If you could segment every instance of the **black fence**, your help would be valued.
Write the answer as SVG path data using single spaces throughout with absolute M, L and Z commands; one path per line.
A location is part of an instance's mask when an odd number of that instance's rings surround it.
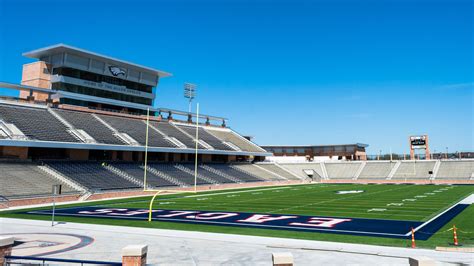
M 85 260 L 66 259 L 54 258 L 35 257 L 31 256 L 5 256 L 6 262 L 5 260 L 5 265 L 26 265 L 30 266 L 37 265 L 91 265 L 122 265 L 122 262 L 107 262 L 103 261 Z
M 431 159 L 440 159 L 444 160 L 447 159 L 451 160 L 462 159 L 474 159 L 474 152 L 455 152 L 453 153 L 432 153 L 431 155 Z M 367 160 L 410 160 L 410 154 L 380 154 L 378 155 L 367 155 Z M 425 154 L 415 154 L 415 159 L 420 160 L 425 160 L 426 158 Z

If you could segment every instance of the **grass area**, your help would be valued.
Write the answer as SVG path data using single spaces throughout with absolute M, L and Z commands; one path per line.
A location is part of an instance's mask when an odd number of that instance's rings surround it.
M 382 219 L 412 221 L 426 221 L 474 192 L 474 186 L 462 185 L 453 186 L 431 185 L 372 185 L 350 184 L 316 184 L 280 187 L 272 187 L 206 192 L 190 195 L 180 194 L 158 196 L 153 208 L 179 210 L 200 210 L 242 212 L 252 212 L 266 214 L 286 214 L 318 216 Z M 239 234 L 330 241 L 396 246 L 410 246 L 408 239 L 398 239 L 321 233 L 219 226 L 165 222 L 154 222 L 92 218 L 84 217 L 58 217 L 61 221 L 72 222 L 169 229 Z M 461 243 L 467 246 L 474 246 L 474 207 L 470 206 L 446 225 L 427 241 L 417 241 L 417 246 L 431 248 L 438 246 L 448 246 L 452 241 L 452 232 L 444 232 L 454 224 L 460 229 L 458 236 Z M 151 197 L 132 198 L 75 204 L 61 207 L 78 206 L 98 206 L 110 208 L 148 208 Z M 50 216 L 24 214 L 14 211 L 0 213 L 0 217 L 7 217 L 49 220 Z M 361 191 L 363 193 L 337 194 L 337 191 Z M 387 209 L 383 211 L 368 211 L 372 209 Z M 393 203 L 403 203 L 400 207 Z M 403 201 L 407 199 L 416 199 L 413 201 Z

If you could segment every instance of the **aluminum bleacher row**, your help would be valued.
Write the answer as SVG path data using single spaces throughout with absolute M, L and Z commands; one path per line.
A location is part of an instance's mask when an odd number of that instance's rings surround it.
M 277 165 L 303 178 L 306 178 L 305 170 L 314 170 L 317 174 L 316 179 L 323 179 L 362 180 L 398 180 L 402 181 L 419 180 L 474 180 L 474 160 L 429 160 L 425 161 L 377 161 L 355 162 L 319 162 L 297 163 L 282 163 Z M 277 167 L 275 164 L 271 167 Z
M 64 192 L 81 194 L 89 192 L 142 189 L 144 185 L 144 167 L 141 163 L 122 162 L 64 161 L 47 160 L 37 164 L 30 162 L 0 162 L 0 197 L 9 199 L 33 196 L 47 196 L 51 194 L 53 184 L 64 184 Z M 283 178 L 265 171 L 251 164 L 240 164 L 209 163 L 198 165 L 197 185 L 212 185 L 236 183 L 274 181 L 281 181 Z M 152 188 L 175 187 L 192 187 L 194 183 L 194 164 L 188 163 L 160 163 L 152 162 L 147 165 L 147 186 Z M 286 179 L 299 179 L 287 173 Z
M 146 122 L 143 117 L 131 117 L 127 116 L 99 114 L 33 105 L 19 105 L 0 103 L 0 124 L 9 124 L 15 126 L 24 139 L 34 141 L 42 141 L 109 144 L 114 145 L 146 145 Z M 196 127 L 192 125 L 186 125 L 174 122 L 162 121 L 164 122 L 150 121 L 148 145 L 152 147 L 157 147 L 181 149 L 195 149 L 195 135 Z M 210 126 L 199 126 L 199 149 L 216 150 L 239 152 L 266 152 L 262 148 L 227 128 L 221 128 Z M 0 139 L 13 139 L 18 138 L 18 134 L 11 137 L 0 129 Z
M 236 183 L 274 181 L 301 180 L 307 178 L 304 171 L 310 169 L 315 171 L 315 180 L 324 179 L 342 179 L 353 180 L 358 179 L 387 180 L 391 179 L 396 180 L 474 180 L 474 160 L 456 160 L 450 161 L 443 160 L 439 161 L 408 161 L 386 162 L 382 161 L 368 162 L 341 162 L 282 164 L 264 163 L 251 164 L 247 163 L 235 163 L 231 164 L 217 163 L 199 164 L 197 180 L 198 185 L 212 185 Z M 90 192 L 141 189 L 144 185 L 144 167 L 141 163 L 122 162 L 66 161 L 45 161 L 38 163 L 20 161 L 0 161 L 0 198 L 12 199 L 17 198 L 50 196 L 52 184 L 63 184 L 63 192 L 71 194 L 81 194 Z M 192 187 L 194 183 L 194 164 L 184 163 L 164 163 L 150 162 L 147 167 L 147 186 L 156 188 L 171 187 Z

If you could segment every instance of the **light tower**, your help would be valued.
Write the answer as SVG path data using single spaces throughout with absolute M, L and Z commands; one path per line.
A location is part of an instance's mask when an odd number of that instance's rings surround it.
M 195 98 L 196 94 L 196 89 L 197 85 L 190 83 L 184 83 L 184 97 L 188 99 L 189 99 L 189 103 L 188 112 L 191 113 L 191 104 L 193 99 Z

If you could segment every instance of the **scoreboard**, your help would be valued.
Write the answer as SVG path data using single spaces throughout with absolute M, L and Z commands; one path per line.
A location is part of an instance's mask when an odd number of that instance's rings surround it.
M 427 140 L 425 135 L 421 136 L 411 136 L 410 139 L 411 148 L 414 149 L 426 149 L 427 145 Z

